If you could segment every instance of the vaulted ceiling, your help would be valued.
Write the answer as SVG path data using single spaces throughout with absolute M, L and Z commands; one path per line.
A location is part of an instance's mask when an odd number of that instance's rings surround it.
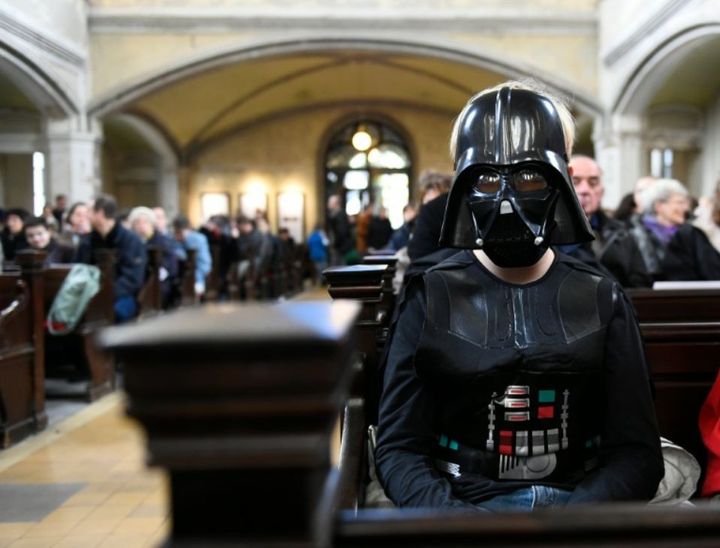
M 301 54 L 239 63 L 202 72 L 153 92 L 135 101 L 125 109 L 155 122 L 185 154 L 192 154 L 226 135 L 263 121 L 299 112 L 311 112 L 315 109 L 341 105 L 360 109 L 375 105 L 390 107 L 401 105 L 412 108 L 442 112 L 452 117 L 459 111 L 473 92 L 506 79 L 500 74 L 456 62 L 413 55 L 380 54 L 364 51 L 337 51 L 330 53 Z

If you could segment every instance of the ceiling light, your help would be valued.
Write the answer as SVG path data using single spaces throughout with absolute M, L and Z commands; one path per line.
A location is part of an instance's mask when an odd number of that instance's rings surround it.
M 358 129 L 352 137 L 351 141 L 354 148 L 359 151 L 363 152 L 367 150 L 371 147 L 372 143 L 372 138 L 370 134 L 365 130 L 363 126 L 359 126 Z

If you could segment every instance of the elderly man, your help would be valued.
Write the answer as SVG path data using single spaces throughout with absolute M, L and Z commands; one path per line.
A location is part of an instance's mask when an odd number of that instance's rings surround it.
M 636 243 L 623 224 L 608 217 L 600 207 L 604 189 L 602 178 L 602 171 L 596 161 L 589 156 L 575 155 L 571 159 L 570 165 L 573 171 L 572 179 L 576 194 L 595 234 L 594 242 L 569 247 L 564 250 L 574 257 L 591 264 L 597 261 L 624 287 L 649 287 L 653 282 L 647 271 Z
M 173 295 L 173 289 L 177 283 L 178 277 L 178 258 L 176 252 L 176 243 L 168 236 L 160 232 L 156 226 L 156 219 L 154 211 L 147 207 L 136 207 L 130 212 L 128 220 L 132 229 L 148 247 L 152 246 L 158 248 L 161 252 L 161 264 L 159 270 L 162 304 L 163 308 L 169 308 Z

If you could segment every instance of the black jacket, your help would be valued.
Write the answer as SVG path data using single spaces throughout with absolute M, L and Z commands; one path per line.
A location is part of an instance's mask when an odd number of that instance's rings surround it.
M 422 205 L 416 219 L 412 235 L 408 243 L 408 255 L 413 262 L 422 257 L 440 249 L 439 241 L 448 195 L 449 194 L 445 193 Z
M 593 242 L 582 244 L 569 254 L 577 259 L 595 266 L 588 260 L 588 255 L 592 255 L 622 286 L 627 288 L 646 287 L 651 287 L 653 280 L 647 270 L 641 253 L 635 240 L 631 235 L 624 224 L 607 216 L 599 210 L 591 220 L 591 225 L 594 230 L 596 238 Z
M 117 221 L 113 228 L 104 239 L 95 229 L 84 238 L 78 249 L 77 256 L 77 262 L 91 264 L 95 263 L 93 252 L 97 249 L 112 249 L 116 250 L 114 287 L 115 299 L 129 296 L 136 297 L 144 283 L 147 258 L 145 246 L 136 234 L 125 228 Z
M 664 472 L 647 368 L 637 323 L 631 307 L 618 285 L 570 257 L 559 254 L 547 274 L 537 281 L 523 286 L 508 284 L 492 276 L 469 251 L 462 251 L 411 281 L 390 344 L 381 403 L 376 461 L 380 478 L 390 498 L 399 506 L 472 508 L 493 496 L 537 483 L 572 490 L 571 503 L 651 499 Z M 545 468 L 523 464 L 523 455 L 545 461 Z M 445 473 L 459 463 L 460 477 Z
M 0 234 L 0 240 L 2 244 L 3 252 L 5 261 L 14 261 L 16 252 L 28 248 L 28 245 L 24 233 L 22 232 L 18 234 L 12 234 L 6 226 Z
M 677 232 L 668 244 L 665 256 L 662 262 L 662 268 L 666 280 L 682 280 L 689 281 L 720 280 L 720 255 L 710 242 L 704 232 L 689 224 L 684 224 L 679 227 Z
M 74 262 L 75 249 L 70 246 L 65 245 L 52 238 L 47 246 L 44 250 L 47 254 L 43 265 L 58 264 L 65 264 Z

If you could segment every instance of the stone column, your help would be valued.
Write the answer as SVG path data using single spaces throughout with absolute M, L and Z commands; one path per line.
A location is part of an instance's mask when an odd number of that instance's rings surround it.
M 165 209 L 168 220 L 172 220 L 180 211 L 180 198 L 178 170 L 174 167 L 167 167 L 163 166 L 163 170 L 161 174 L 159 189 L 159 195 L 160 205 Z
M 596 120 L 593 137 L 597 159 L 603 169 L 603 176 L 605 191 L 602 207 L 615 208 L 624 194 L 633 190 L 635 182 L 641 177 L 647 175 L 645 146 L 642 135 L 643 121 L 640 116 L 629 116 L 614 115 L 607 117 L 600 117 Z
M 88 200 L 101 191 L 100 164 L 100 147 L 102 140 L 102 132 L 99 122 L 94 119 L 86 121 L 83 115 L 56 121 L 48 121 L 46 128 L 46 176 L 48 201 L 54 199 L 55 195 L 62 193 L 67 195 L 70 202 L 81 200 Z

